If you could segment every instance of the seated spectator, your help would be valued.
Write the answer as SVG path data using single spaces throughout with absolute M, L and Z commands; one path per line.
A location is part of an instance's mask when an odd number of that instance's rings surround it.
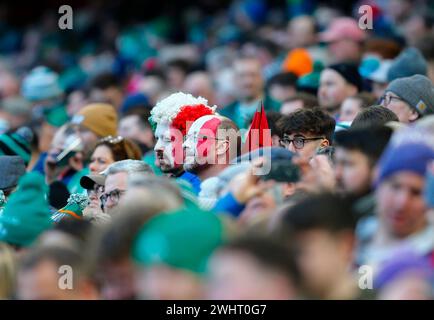
M 111 164 L 118 161 L 130 159 L 133 160 L 141 160 L 142 158 L 141 150 L 139 148 L 136 143 L 135 143 L 129 139 L 124 138 L 120 136 L 115 137 L 107 136 L 97 142 L 96 146 L 92 154 L 89 165 L 90 172 L 94 175 L 103 171 Z
M 236 86 L 237 101 L 227 106 L 220 110 L 220 114 L 232 120 L 241 129 L 246 129 L 251 124 L 247 121 L 251 119 L 261 101 L 263 102 L 266 111 L 271 110 L 277 111 L 280 106 L 280 104 L 264 92 L 264 81 L 262 76 L 261 63 L 257 58 L 251 57 L 242 57 L 234 61 L 233 68 L 235 73 L 234 86 Z
M 0 211 L 7 201 L 8 197 L 15 191 L 18 183 L 19 178 L 25 174 L 26 170 L 24 162 L 21 157 L 17 156 L 0 156 Z
M 365 127 L 376 126 L 381 126 L 386 124 L 390 122 L 398 122 L 399 120 L 395 113 L 388 109 L 382 106 L 378 105 L 374 105 L 366 108 L 359 113 L 354 119 L 351 124 L 351 128 Z
M 317 149 L 323 148 L 332 144 L 332 137 L 335 127 L 335 120 L 319 108 L 313 109 L 302 109 L 280 119 L 278 125 L 280 131 L 282 135 L 281 140 L 281 144 L 290 151 L 304 158 L 310 158 L 316 153 Z
M 411 77 L 397 79 L 391 82 L 386 89 L 385 93 L 381 99 L 381 104 L 385 107 L 393 111 L 398 117 L 400 122 L 405 123 L 413 122 L 426 115 L 434 113 L 434 86 L 430 79 L 421 75 L 415 75 Z
M 425 176 L 428 163 L 434 159 L 434 149 L 429 144 L 430 136 L 424 131 L 407 129 L 394 135 L 378 164 L 378 173 L 375 181 L 376 189 L 375 193 L 376 199 L 376 217 L 371 217 L 360 221 L 358 228 L 360 246 L 359 255 L 359 262 L 369 264 L 375 268 L 378 264 L 392 256 L 398 247 L 405 246 L 412 250 L 419 256 L 429 256 L 434 249 L 432 245 L 433 226 L 428 217 L 428 209 L 424 197 Z
M 221 221 L 214 214 L 192 209 L 182 210 L 157 215 L 146 222 L 136 237 L 132 250 L 132 256 L 137 266 L 137 290 L 140 298 L 155 299 L 200 299 L 204 297 L 205 285 L 204 276 L 207 271 L 207 262 L 210 256 L 217 247 L 221 245 L 225 238 L 225 230 Z
M 346 98 L 353 96 L 362 90 L 363 83 L 357 67 L 355 64 L 342 63 L 333 65 L 326 68 L 321 72 L 320 85 L 318 92 L 318 98 L 320 107 L 336 118 L 339 114 L 339 108 Z
M 355 218 L 352 211 L 350 201 L 331 194 L 323 193 L 324 194 L 309 197 L 289 207 L 282 217 L 280 225 L 274 232 L 281 236 L 283 241 L 292 247 L 296 254 L 296 261 L 301 274 L 301 287 L 305 290 L 307 297 L 317 299 L 358 299 L 368 295 L 359 289 L 356 274 L 352 269 L 355 245 Z
M 84 266 L 84 257 L 76 250 L 53 246 L 53 247 L 48 246 L 35 249 L 24 256 L 19 267 L 17 279 L 17 298 L 25 300 L 94 300 L 99 298 L 99 294 L 95 284 L 86 273 Z M 62 273 L 66 280 L 61 282 Z M 63 287 L 58 284 L 62 283 Z M 59 270 L 63 272 L 59 274 Z
M 234 240 L 218 249 L 211 259 L 210 263 L 207 295 L 207 299 L 226 300 L 281 300 L 296 299 L 301 296 L 298 289 L 299 275 L 299 270 L 294 260 L 294 256 L 289 253 L 287 248 L 282 244 L 265 237 L 257 236 L 249 236 L 245 236 Z
M 148 174 L 153 174 L 151 169 L 144 161 L 127 159 L 113 163 L 101 173 L 106 177 L 104 187 L 104 192 L 101 196 L 101 204 L 105 213 L 112 215 L 119 202 L 127 190 L 128 184 L 128 179 L 130 175 L 139 173 Z
M 293 97 L 296 93 L 296 84 L 298 77 L 294 73 L 288 72 L 286 73 L 280 73 L 275 75 L 269 79 L 266 85 L 268 93 L 269 93 L 270 97 L 277 101 L 282 102 Z
M 351 123 L 360 111 L 367 107 L 371 106 L 375 104 L 376 100 L 375 96 L 367 92 L 363 92 L 351 97 L 346 98 L 343 102 L 340 109 L 339 122 L 347 122 Z
M 300 109 L 307 108 L 311 108 L 318 107 L 319 105 L 317 98 L 317 97 L 311 94 L 302 92 L 301 93 L 297 93 L 292 97 L 283 101 L 280 109 L 280 113 L 284 115 L 288 115 Z

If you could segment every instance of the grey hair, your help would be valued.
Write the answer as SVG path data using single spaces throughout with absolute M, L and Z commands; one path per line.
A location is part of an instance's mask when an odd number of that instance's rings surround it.
M 121 172 L 125 172 L 130 175 L 130 174 L 134 174 L 139 173 L 149 174 L 153 173 L 153 172 L 150 166 L 144 162 L 140 160 L 136 160 L 126 159 L 128 160 L 124 160 L 116 162 L 115 162 L 105 169 L 101 174 L 106 176 L 116 174 Z
M 135 174 L 129 178 L 128 183 L 129 187 L 139 187 L 146 188 L 151 190 L 166 189 L 164 190 L 170 192 L 177 197 L 182 201 L 182 196 L 180 188 L 173 181 L 167 177 L 163 176 L 152 176 L 145 174 Z

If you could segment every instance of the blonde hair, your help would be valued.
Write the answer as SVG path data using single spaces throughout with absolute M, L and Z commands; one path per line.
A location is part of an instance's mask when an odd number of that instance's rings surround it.
M 16 262 L 14 250 L 11 247 L 4 243 L 0 243 L 0 299 L 11 299 L 13 295 L 15 290 L 16 274 Z

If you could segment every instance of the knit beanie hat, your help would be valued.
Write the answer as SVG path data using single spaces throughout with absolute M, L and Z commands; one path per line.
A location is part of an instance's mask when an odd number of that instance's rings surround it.
M 78 124 L 86 128 L 94 133 L 100 137 L 113 136 L 117 136 L 117 127 L 118 117 L 116 111 L 114 107 L 108 104 L 102 103 L 94 103 L 88 105 L 83 108 L 75 115 L 71 121 L 74 124 Z
M 291 72 L 295 74 L 299 77 L 311 73 L 313 70 L 313 61 L 309 53 L 306 49 L 302 48 L 297 48 L 290 51 L 284 61 L 282 66 L 284 72 Z
M 375 289 L 381 289 L 400 278 L 398 277 L 404 276 L 409 273 L 420 275 L 429 281 L 433 275 L 433 271 L 428 258 L 418 255 L 410 249 L 404 246 L 396 250 L 396 251 L 391 257 L 387 259 L 381 264 L 380 269 L 374 280 Z
M 19 180 L 18 187 L 18 191 L 13 193 L 10 197 L 0 217 L 0 241 L 24 247 L 30 246 L 36 240 L 40 234 L 48 229 L 52 226 L 52 222 L 50 218 L 50 210 L 46 198 L 47 188 L 43 176 L 35 172 L 30 172 L 25 175 Z
M 388 83 L 396 79 L 404 77 L 409 77 L 418 74 L 423 75 L 427 75 L 427 62 L 421 53 L 417 48 L 411 47 L 410 48 L 403 50 L 393 61 L 387 74 Z
M 313 70 L 312 72 L 298 78 L 297 83 L 297 90 L 310 92 L 315 94 L 319 87 L 319 81 L 321 74 L 321 70 L 322 72 L 324 68 L 324 64 L 320 61 L 316 60 L 313 64 Z
M 69 121 L 69 118 L 65 105 L 61 104 L 56 104 L 49 107 L 43 109 L 42 113 L 46 122 L 55 127 L 60 127 L 64 124 Z
M 390 143 L 382 155 L 378 164 L 379 168 L 378 176 L 376 182 L 377 186 L 386 179 L 395 174 L 404 171 L 409 171 L 417 174 L 425 178 L 428 163 L 434 159 L 434 149 L 426 143 L 409 141 L 397 145 Z
M 17 185 L 19 178 L 25 174 L 26 168 L 24 162 L 22 158 L 18 156 L 0 156 L 0 190 L 5 190 L 13 188 Z
M 31 130 L 27 127 L 23 127 L 12 133 L 7 133 L 0 135 L 0 156 L 4 155 L 13 156 L 20 156 L 23 160 L 26 166 L 29 162 L 31 157 L 31 142 L 33 139 L 33 134 Z
M 75 219 L 82 219 L 83 215 L 83 210 L 87 207 L 89 203 L 89 199 L 86 195 L 82 194 L 74 193 L 76 194 L 71 194 L 67 201 L 67 205 L 53 214 L 51 218 L 54 222 L 58 222 L 66 217 L 71 217 Z
M 188 208 L 173 212 L 165 213 L 156 216 L 146 223 L 138 235 L 133 246 L 132 255 L 134 259 L 138 264 L 146 266 L 162 264 L 175 268 L 189 271 L 200 274 L 206 271 L 207 263 L 209 257 L 216 248 L 223 243 L 224 235 L 224 230 L 223 225 L 219 218 L 213 213 L 192 208 Z
M 356 64 L 348 63 L 338 63 L 329 66 L 325 69 L 331 69 L 335 71 L 341 75 L 347 82 L 357 87 L 358 91 L 362 91 L 363 87 L 363 82 L 358 70 L 358 68 Z
M 397 79 L 391 82 L 386 89 L 386 92 L 389 91 L 394 93 L 404 100 L 414 109 L 421 115 L 425 115 L 434 113 L 434 88 L 433 84 L 430 79 L 425 76 L 421 75 L 415 75 L 410 77 L 402 78 Z
M 21 91 L 23 96 L 27 99 L 31 101 L 38 101 L 55 98 L 61 96 L 63 92 L 59 85 L 58 77 L 57 73 L 54 72 L 48 68 L 43 66 L 35 67 L 23 80 Z

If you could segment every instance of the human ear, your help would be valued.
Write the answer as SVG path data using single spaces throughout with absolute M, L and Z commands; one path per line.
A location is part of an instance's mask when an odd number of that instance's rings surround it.
M 410 112 L 409 119 L 410 122 L 416 121 L 419 117 L 419 114 L 414 109 L 410 108 Z

